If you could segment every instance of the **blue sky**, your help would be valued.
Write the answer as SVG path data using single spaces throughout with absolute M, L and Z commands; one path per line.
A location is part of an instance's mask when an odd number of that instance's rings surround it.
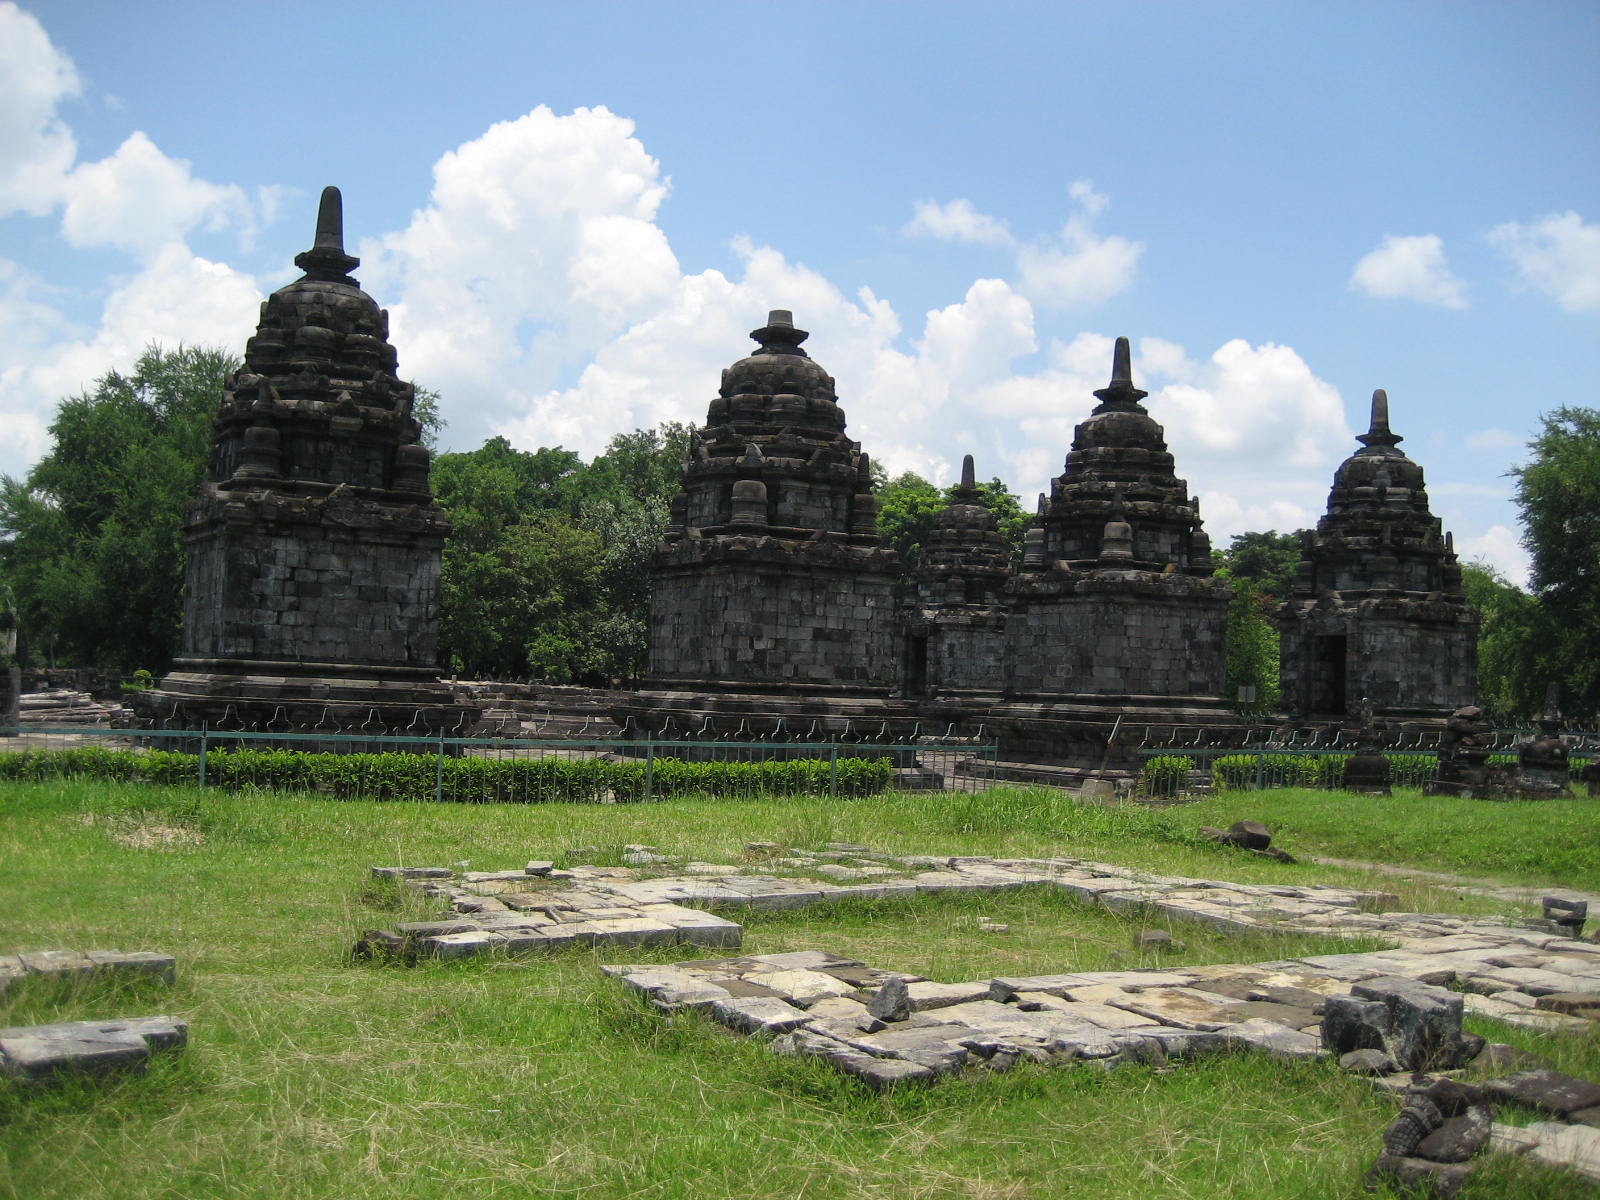
M 293 276 L 292 256 L 309 244 L 318 189 L 338 183 L 362 283 L 389 309 L 403 373 L 443 392 L 446 448 L 469 449 L 490 435 L 596 453 L 613 433 L 670 419 L 696 421 L 769 307 L 791 307 L 838 386 L 853 436 L 884 465 L 950 481 L 966 452 L 1031 501 L 1055 472 L 1109 370 L 1111 337 L 1133 337 L 1136 374 L 1220 545 L 1235 531 L 1311 524 L 1379 386 L 1457 546 L 1519 577 L 1524 563 L 1507 472 L 1550 407 L 1595 403 L 1600 356 L 1600 7 L 1592 3 L 1092 4 L 599 4 L 111 3 L 0 4 L 0 472 L 20 474 L 42 450 L 54 404 L 157 339 L 244 348 L 260 297 Z

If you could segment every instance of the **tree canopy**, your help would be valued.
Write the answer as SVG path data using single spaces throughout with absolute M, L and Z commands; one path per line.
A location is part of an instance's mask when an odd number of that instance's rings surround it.
M 448 668 L 471 675 L 533 676 L 559 683 L 598 683 L 635 676 L 643 669 L 647 647 L 649 587 L 646 557 L 663 533 L 687 445 L 688 426 L 668 422 L 658 428 L 617 435 L 591 463 L 560 447 L 521 452 L 503 438 L 492 438 L 476 451 L 438 455 L 432 477 L 434 492 L 454 524 L 442 561 L 441 651 Z
M 211 421 L 221 402 L 223 376 L 238 366 L 238 359 L 218 349 L 182 346 L 171 352 L 152 345 L 139 357 L 130 376 L 109 371 L 89 391 L 63 401 L 50 428 L 52 447 L 23 480 L 0 479 L 0 563 L 17 600 L 21 649 L 39 660 L 164 669 L 180 644 L 184 561 L 182 518 L 203 477 L 211 443 Z
M 1228 611 L 1227 693 L 1244 711 L 1265 713 L 1275 710 L 1279 701 L 1280 640 L 1277 624 L 1277 608 L 1291 591 L 1300 556 L 1301 534 L 1271 531 L 1234 534 L 1227 549 L 1212 551 L 1218 576 L 1227 580 L 1234 592 Z
M 908 569 L 914 566 L 918 555 L 940 512 L 955 500 L 957 485 L 940 489 L 916 473 L 909 471 L 886 481 L 880 481 L 878 489 L 878 531 L 889 546 L 899 552 Z M 1017 498 L 1000 479 L 978 484 L 978 502 L 995 514 L 999 531 L 1012 547 L 1014 554 L 1019 554 L 1023 535 L 1028 519 Z
M 1568 717 L 1594 722 L 1600 712 L 1600 410 L 1563 406 L 1542 416 L 1540 432 L 1529 445 L 1530 460 L 1510 473 L 1516 480 L 1514 496 L 1524 527 L 1524 543 L 1531 556 L 1530 582 L 1540 621 L 1525 625 L 1522 637 L 1533 642 L 1520 650 L 1522 662 L 1544 662 L 1548 681 L 1561 685 L 1561 707 Z

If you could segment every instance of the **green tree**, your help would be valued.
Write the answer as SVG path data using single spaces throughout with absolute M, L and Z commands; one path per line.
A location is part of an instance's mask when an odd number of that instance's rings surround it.
M 1478 702 L 1502 722 L 1525 721 L 1539 714 L 1544 704 L 1546 681 L 1562 669 L 1551 652 L 1561 644 L 1546 624 L 1546 613 L 1534 597 L 1510 582 L 1490 564 L 1479 562 L 1462 565 L 1463 589 L 1468 603 L 1479 611 L 1482 621 L 1479 633 L 1477 691 Z
M 669 422 L 654 429 L 617 435 L 591 463 L 560 447 L 520 452 L 502 438 L 491 439 L 476 451 L 438 456 L 433 477 L 434 492 L 454 525 L 442 562 L 441 652 L 454 669 L 470 674 L 531 675 L 557 682 L 604 683 L 615 678 L 633 678 L 643 669 L 647 648 L 649 589 L 647 557 L 664 532 L 671 496 L 678 485 L 690 428 Z
M 1219 577 L 1226 579 L 1234 593 L 1228 609 L 1228 647 L 1226 692 L 1231 698 L 1251 694 L 1241 689 L 1253 689 L 1255 700 L 1241 701 L 1241 708 L 1250 712 L 1274 712 L 1280 700 L 1280 642 L 1276 616 L 1278 607 L 1291 591 L 1301 552 L 1301 533 L 1247 532 L 1233 535 L 1227 548 L 1213 553 Z
M 1228 548 L 1215 553 L 1219 564 L 1226 569 L 1232 580 L 1249 580 L 1257 592 L 1281 603 L 1292 591 L 1298 564 L 1301 558 L 1301 531 L 1279 534 L 1274 529 L 1263 532 L 1248 532 L 1232 535 Z
M 63 401 L 50 428 L 52 447 L 23 480 L 0 479 L 0 561 L 17 597 L 21 637 L 30 658 L 88 665 L 166 668 L 180 644 L 184 564 L 182 518 L 203 477 L 211 440 L 211 420 L 221 401 L 223 377 L 238 366 L 238 359 L 218 349 L 185 346 L 169 352 L 153 345 L 140 356 L 131 375 L 109 372 L 91 390 Z
M 878 532 L 889 546 L 899 552 L 908 570 L 915 566 L 916 559 L 939 514 L 956 499 L 957 485 L 941 490 L 915 472 L 908 471 L 877 485 Z M 1018 499 L 999 478 L 978 484 L 978 502 L 995 514 L 998 528 L 1016 554 L 1020 549 L 1022 536 L 1029 519 Z
M 937 515 L 946 506 L 942 492 L 931 483 L 916 473 L 907 471 L 881 485 L 877 490 L 878 510 L 877 525 L 879 533 L 889 547 L 897 551 L 908 569 L 914 565 L 916 555 L 932 528 Z
M 1524 524 L 1524 543 L 1531 556 L 1530 588 L 1553 640 L 1548 681 L 1561 684 L 1561 707 L 1569 717 L 1592 722 L 1600 712 L 1600 410 L 1564 406 L 1544 415 L 1540 432 L 1530 444 L 1530 461 L 1510 472 L 1516 480 L 1514 497 Z

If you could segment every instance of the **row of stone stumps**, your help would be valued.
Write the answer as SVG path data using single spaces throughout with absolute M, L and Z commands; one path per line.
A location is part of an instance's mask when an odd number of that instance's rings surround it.
M 70 1075 L 104 1075 L 142 1071 L 155 1052 L 182 1049 L 187 1043 L 188 1025 L 167 1015 L 102 1021 L 76 1021 L 0 1029 L 0 1075 L 23 1085 L 54 1082 Z M 29 979 L 63 980 L 105 976 L 155 979 L 169 985 L 175 980 L 175 961 L 171 956 L 148 952 L 54 950 L 0 956 L 0 995 Z

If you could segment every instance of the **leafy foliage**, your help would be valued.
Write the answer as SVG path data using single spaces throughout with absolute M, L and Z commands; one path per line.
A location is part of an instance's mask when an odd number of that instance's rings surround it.
M 605 759 L 436 757 L 428 754 L 388 753 L 312 753 L 289 750 L 215 749 L 205 756 L 205 784 L 231 791 L 249 788 L 316 792 L 340 799 L 474 803 L 630 802 L 690 795 L 719 796 L 825 795 L 860 796 L 882 793 L 893 775 L 889 759 L 801 759 L 754 762 L 693 762 L 669 757 L 618 762 Z M 199 779 L 200 756 L 178 751 L 130 751 L 89 747 L 56 751 L 29 750 L 0 756 L 0 780 L 33 782 L 57 779 L 93 779 L 172 786 Z
M 670 495 L 676 489 L 689 427 L 669 423 L 613 437 L 605 452 L 586 465 L 576 453 L 557 447 L 520 452 L 502 438 L 491 439 L 474 452 L 440 455 L 434 464 L 433 487 L 454 528 L 443 557 L 441 643 L 444 657 L 456 670 L 475 675 L 537 676 L 559 683 L 605 681 L 633 676 L 644 666 L 648 617 L 648 555 L 665 529 Z
M 879 485 L 877 495 L 879 508 L 878 531 L 888 545 L 899 553 L 908 568 L 914 566 L 921 547 L 932 530 L 939 513 L 955 500 L 956 484 L 941 490 L 915 472 L 907 471 Z M 1019 553 L 1028 517 L 1017 498 L 999 478 L 977 484 L 978 502 L 995 514 L 998 530 L 1015 552 Z
M 1515 498 L 1525 527 L 1524 542 L 1531 555 L 1531 587 L 1544 620 L 1544 630 L 1531 631 L 1535 643 L 1560 645 L 1560 654 L 1543 663 L 1547 678 L 1562 685 L 1562 707 L 1568 715 L 1590 720 L 1600 711 L 1600 548 L 1600 409 L 1564 406 L 1544 415 L 1540 432 L 1530 445 L 1530 461 L 1511 472 L 1516 479 Z
M 1213 552 L 1219 576 L 1227 580 L 1235 593 L 1228 612 L 1227 694 L 1234 698 L 1249 694 L 1241 689 L 1253 689 L 1254 700 L 1239 700 L 1240 710 L 1253 713 L 1273 712 L 1281 696 L 1279 680 L 1280 642 L 1276 621 L 1277 608 L 1292 590 L 1300 553 L 1300 534 L 1271 531 L 1234 534 L 1227 549 Z
M 1177 793 L 1190 771 L 1194 770 L 1194 759 L 1185 755 L 1157 755 L 1146 760 L 1143 771 L 1148 789 L 1152 794 L 1169 796 Z
M 140 356 L 131 375 L 108 372 L 87 392 L 63 401 L 50 428 L 52 448 L 24 480 L 0 480 L 0 557 L 19 606 L 21 652 L 36 660 L 80 664 L 166 667 L 180 645 L 183 566 L 182 514 L 203 477 L 211 440 L 211 419 L 220 404 L 223 378 L 239 361 L 221 350 L 191 346 L 168 352 L 152 345 Z

